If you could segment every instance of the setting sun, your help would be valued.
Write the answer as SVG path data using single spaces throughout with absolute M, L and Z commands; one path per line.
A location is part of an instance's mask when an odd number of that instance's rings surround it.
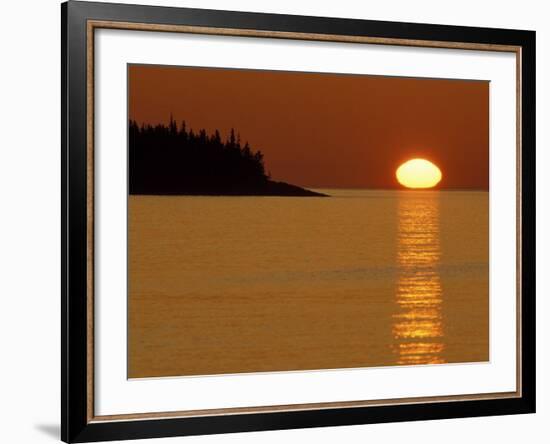
M 441 170 L 433 163 L 424 159 L 416 158 L 403 163 L 396 171 L 396 178 L 400 184 L 408 188 L 431 188 L 438 184 L 442 177 Z

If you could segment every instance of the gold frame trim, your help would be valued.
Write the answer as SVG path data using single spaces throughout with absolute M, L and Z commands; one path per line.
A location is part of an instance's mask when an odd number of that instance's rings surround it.
M 207 416 L 222 416 L 243 414 L 302 411 L 307 410 L 321 410 L 337 408 L 354 408 L 370 406 L 381 406 L 464 401 L 518 398 L 522 396 L 522 363 L 521 271 L 521 227 L 522 223 L 521 206 L 522 108 L 521 110 L 522 86 L 521 68 L 522 64 L 522 46 L 474 43 L 403 39 L 306 33 L 176 25 L 153 24 L 94 20 L 87 20 L 87 223 L 87 422 L 91 423 L 172 418 L 183 418 Z M 256 37 L 301 40 L 418 47 L 429 48 L 462 49 L 471 50 L 515 53 L 516 57 L 516 248 L 516 391 L 481 394 L 471 394 L 447 396 L 415 397 L 392 399 L 296 404 L 178 411 L 107 415 L 95 416 L 94 411 L 94 224 L 94 40 L 95 30 L 99 28 L 141 31 L 168 32 L 245 37 Z

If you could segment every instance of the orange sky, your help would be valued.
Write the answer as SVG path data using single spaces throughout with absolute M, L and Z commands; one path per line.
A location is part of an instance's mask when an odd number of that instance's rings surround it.
M 171 113 L 178 122 L 185 119 L 188 127 L 198 130 L 204 128 L 209 132 L 219 129 L 226 136 L 232 126 L 240 133 L 242 141 L 248 141 L 254 150 L 261 150 L 265 156 L 265 164 L 273 179 L 311 188 L 398 188 L 394 170 L 404 161 L 414 157 L 425 158 L 439 165 L 444 175 L 439 187 L 488 189 L 489 145 L 489 83 L 484 81 L 468 81 L 248 70 L 132 65 L 128 68 L 129 82 L 129 118 L 148 123 L 168 122 Z

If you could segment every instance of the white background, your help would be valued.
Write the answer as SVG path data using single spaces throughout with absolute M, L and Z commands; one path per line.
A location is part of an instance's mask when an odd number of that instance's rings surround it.
M 59 180 L 60 174 L 59 95 L 59 2 L 52 0 L 11 2 L 2 8 L 0 87 L 0 195 L 2 199 L 0 226 L 0 295 L 4 304 L 0 313 L 2 364 L 0 368 L 0 389 L 1 441 L 8 443 L 32 443 L 53 442 L 57 439 L 59 418 L 59 363 L 60 215 Z M 148 3 L 184 6 L 418 22 L 532 29 L 537 29 L 537 143 L 538 167 L 537 267 L 538 339 L 538 411 L 536 415 L 493 418 L 483 418 L 270 432 L 160 440 L 155 442 L 217 443 L 294 442 L 392 442 L 400 440 L 427 443 L 457 443 L 488 440 L 504 443 L 523 441 L 547 442 L 550 417 L 550 385 L 543 375 L 549 373 L 550 348 L 547 342 L 550 331 L 545 319 L 549 304 L 545 299 L 550 287 L 549 264 L 550 237 L 542 228 L 550 223 L 550 201 L 544 191 L 550 188 L 550 176 L 542 170 L 550 160 L 547 148 L 550 138 L 550 88 L 544 80 L 550 78 L 550 29 L 544 3 L 536 0 L 483 2 L 467 0 L 461 2 L 413 1 L 358 2 L 353 0 L 299 2 L 286 0 L 256 2 L 243 0 L 161 1 L 148 0 Z

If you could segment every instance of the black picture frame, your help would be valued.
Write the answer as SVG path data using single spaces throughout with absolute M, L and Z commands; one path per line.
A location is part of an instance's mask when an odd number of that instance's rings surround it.
M 535 413 L 535 99 L 535 31 L 528 31 L 421 24 L 254 13 L 69 1 L 61 5 L 62 102 L 62 158 L 61 162 L 62 218 L 62 312 L 61 439 L 66 442 L 83 442 L 300 428 L 514 414 Z M 243 413 L 225 415 L 108 421 L 95 421 L 89 414 L 89 378 L 88 342 L 91 333 L 87 297 L 88 286 L 87 177 L 87 24 L 88 20 L 96 20 L 285 32 L 449 42 L 479 43 L 490 45 L 513 45 L 521 48 L 521 247 L 521 328 L 519 332 L 521 352 L 521 396 L 509 398 L 380 405 L 360 407 L 328 408 L 315 410 Z

